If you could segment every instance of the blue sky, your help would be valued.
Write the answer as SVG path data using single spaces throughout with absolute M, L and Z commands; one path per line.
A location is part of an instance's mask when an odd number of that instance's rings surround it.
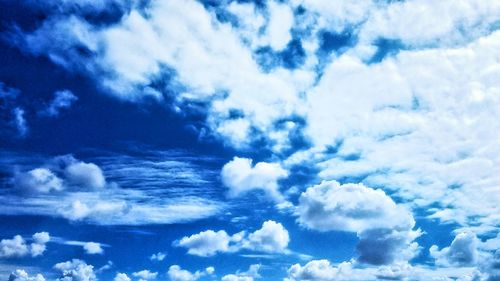
M 500 2 L 493 0 L 324 1 L 320 0 L 206 1 L 100 0 L 0 0 L 0 243 L 0 280 L 18 281 L 170 280 L 175 281 L 215 280 L 230 281 L 277 280 L 289 281 L 376 280 L 500 280 L 500 155 L 499 146 L 500 66 Z

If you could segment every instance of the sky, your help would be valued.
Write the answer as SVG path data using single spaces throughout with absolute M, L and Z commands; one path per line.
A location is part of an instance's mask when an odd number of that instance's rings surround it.
M 289 0 L 0 0 L 0 281 L 210 281 L 322 281 L 419 280 L 500 281 L 500 52 L 500 1 L 496 0 Z

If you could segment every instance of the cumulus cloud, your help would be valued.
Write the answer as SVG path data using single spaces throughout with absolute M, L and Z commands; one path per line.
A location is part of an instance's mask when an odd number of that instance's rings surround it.
M 230 236 L 223 230 L 218 231 L 208 230 L 189 236 L 184 237 L 174 244 L 176 246 L 187 248 L 189 254 L 207 257 L 215 255 L 218 253 L 225 253 L 236 252 L 244 249 L 261 252 L 272 253 L 286 253 L 288 244 L 290 240 L 288 232 L 282 224 L 270 220 L 263 223 L 261 228 L 249 234 L 244 231 L 234 234 Z
M 16 270 L 10 274 L 8 281 L 45 281 L 46 279 L 40 274 L 36 274 L 35 276 L 31 276 L 24 270 L 16 269 L 18 270 Z
M 128 277 L 128 275 L 124 273 L 117 273 L 113 280 L 114 281 L 131 281 L 130 277 Z
M 266 195 L 275 200 L 280 201 L 284 199 L 279 191 L 278 179 L 279 180 L 288 176 L 288 172 L 281 167 L 279 163 L 272 163 L 260 162 L 252 166 L 252 159 L 235 157 L 233 160 L 224 165 L 221 174 L 223 183 L 228 189 L 228 195 L 230 198 L 240 196 L 252 190 L 262 190 Z
M 77 162 L 71 164 L 66 167 L 65 172 L 66 177 L 69 182 L 73 184 L 87 188 L 96 189 L 104 188 L 106 184 L 106 180 L 100 167 L 92 163 Z
M 104 252 L 103 248 L 102 248 L 100 243 L 92 242 L 86 242 L 83 246 L 83 248 L 87 254 L 103 254 Z
M 154 254 L 153 253 L 150 257 L 150 260 L 155 261 L 163 261 L 167 255 L 167 253 L 163 252 L 159 252 Z
M 61 110 L 67 109 L 71 107 L 78 99 L 78 97 L 73 94 L 70 90 L 60 90 L 62 91 L 58 91 L 54 92 L 54 97 L 53 99 L 47 107 L 47 108 L 40 113 L 44 115 L 52 117 L 56 117 L 60 114 Z
M 344 262 L 336 266 L 332 265 L 328 260 L 313 260 L 302 266 L 299 264 L 292 265 L 288 270 L 288 276 L 284 279 L 287 281 L 298 281 L 315 280 L 319 281 L 348 280 L 373 280 L 372 276 L 370 272 L 358 271 L 354 274 L 353 272 L 352 263 L 348 262 Z
M 20 189 L 21 191 L 29 193 L 37 192 L 42 193 L 48 193 L 52 191 L 59 191 L 64 190 L 63 181 L 51 171 L 45 168 L 37 168 L 27 172 L 15 174 L 14 183 L 15 187 Z
M 46 243 L 50 242 L 50 237 L 49 233 L 45 232 L 41 232 L 33 234 L 32 238 L 33 242 L 29 245 L 26 241 L 22 236 L 18 235 L 15 236 L 11 239 L 2 239 L 0 242 L 0 258 L 19 258 L 24 257 L 29 255 L 35 257 L 42 255 L 46 249 Z
M 473 265 L 477 262 L 478 252 L 478 245 L 479 241 L 475 234 L 471 232 L 463 232 L 457 234 L 449 247 L 446 247 L 440 250 L 439 250 L 438 246 L 434 245 L 430 248 L 430 253 L 433 258 L 436 259 L 436 263 L 440 265 L 451 266 L 449 265 L 462 266 L 468 266 Z
M 89 281 L 96 281 L 97 279 L 93 269 L 94 267 L 91 265 L 86 264 L 86 262 L 78 259 L 72 259 L 74 260 L 58 263 L 53 268 L 61 272 L 61 277 L 55 280 L 58 281 L 78 281 L 82 280 Z
M 171 281 L 195 281 L 199 279 L 201 277 L 207 275 L 211 275 L 215 272 L 213 267 L 208 267 L 203 271 L 197 271 L 193 273 L 187 270 L 183 269 L 178 265 L 171 265 L 167 273 L 168 276 Z
M 141 280 L 152 280 L 157 278 L 158 272 L 152 272 L 149 270 L 143 270 L 136 272 L 135 272 L 131 274 L 135 277 L 137 277 Z
M 324 181 L 318 185 L 310 187 L 301 194 L 296 211 L 299 223 L 308 228 L 321 231 L 341 231 L 356 232 L 359 239 L 357 250 L 359 254 L 358 261 L 376 265 L 389 264 L 398 260 L 408 261 L 419 251 L 418 244 L 412 241 L 420 236 L 421 232 L 412 230 L 415 224 L 412 214 L 405 208 L 397 204 L 381 190 L 377 190 L 367 187 L 362 184 L 341 184 L 335 181 Z

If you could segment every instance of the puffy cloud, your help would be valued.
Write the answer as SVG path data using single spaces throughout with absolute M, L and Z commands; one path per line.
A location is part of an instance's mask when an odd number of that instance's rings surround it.
M 251 159 L 235 157 L 233 160 L 224 165 L 221 174 L 223 183 L 229 188 L 228 193 L 228 197 L 236 197 L 253 190 L 262 190 L 271 198 L 278 201 L 282 201 L 282 196 L 279 191 L 278 180 L 288 176 L 288 172 L 277 163 L 258 162 L 254 167 Z
M 34 276 L 30 276 L 27 272 L 23 270 L 18 269 L 16 270 L 10 274 L 8 281 L 45 281 L 45 278 L 40 274 L 38 274 Z
M 377 190 L 367 187 L 362 184 L 346 184 L 342 185 L 336 181 L 324 181 L 318 185 L 310 187 L 300 195 L 297 211 L 298 219 L 299 223 L 308 228 L 323 231 L 330 231 L 334 230 L 341 231 L 360 232 L 368 229 L 379 228 L 394 228 L 405 229 L 412 228 L 415 222 L 411 214 L 403 207 L 398 205 L 388 196 L 381 190 Z
M 83 245 L 83 248 L 87 254 L 103 254 L 104 252 L 103 248 L 102 248 L 100 243 L 92 242 L 88 242 Z
M 114 281 L 131 281 L 131 280 L 128 276 L 127 274 L 123 273 L 117 273 L 113 280 Z
M 17 173 L 14 179 L 14 184 L 16 188 L 20 189 L 21 191 L 31 193 L 35 192 L 44 193 L 48 193 L 52 191 L 60 191 L 64 189 L 63 182 L 60 178 L 56 176 L 53 172 L 48 169 L 44 168 L 37 168 L 24 173 Z
M 288 270 L 288 276 L 284 281 L 300 281 L 315 280 L 319 281 L 350 280 L 374 280 L 371 271 L 366 271 L 353 269 L 352 263 L 348 262 L 344 262 L 336 266 L 332 265 L 328 260 L 313 260 L 302 266 L 299 264 L 292 265 Z
M 456 235 L 450 246 L 439 250 L 437 246 L 433 245 L 430 249 L 430 253 L 432 257 L 436 259 L 436 263 L 440 265 L 448 265 L 462 266 L 473 265 L 477 262 L 478 252 L 478 245 L 479 241 L 475 234 L 471 232 L 463 232 Z
M 167 255 L 168 254 L 163 252 L 159 252 L 154 254 L 153 253 L 150 257 L 150 260 L 155 261 L 163 261 Z
M 96 281 L 97 279 L 93 269 L 94 267 L 91 265 L 86 264 L 86 262 L 78 259 L 72 259 L 74 260 L 58 263 L 53 268 L 61 272 L 61 277 L 55 280 L 58 281 Z
M 256 278 L 260 278 L 259 270 L 261 266 L 260 264 L 252 264 L 254 265 L 250 265 L 249 269 L 247 271 L 243 272 L 238 272 L 235 274 L 229 274 L 225 275 L 220 279 L 223 281 L 253 281 L 255 277 Z
M 157 278 L 158 272 L 152 272 L 148 270 L 144 270 L 140 271 L 132 273 L 133 276 L 136 277 L 140 278 L 140 280 L 152 280 Z
M 69 182 L 73 184 L 87 188 L 96 189 L 100 189 L 105 187 L 106 181 L 102 171 L 98 166 L 92 163 L 78 162 L 70 164 L 66 167 L 65 172 L 66 177 Z
M 5 258 L 26 256 L 29 252 L 28 245 L 27 247 L 26 242 L 20 235 L 16 235 L 11 239 L 2 239 L 0 242 L 0 257 Z
M 276 253 L 285 252 L 287 248 L 288 244 L 290 240 L 288 231 L 284 228 L 282 224 L 271 220 L 267 220 L 269 221 L 264 222 L 261 229 L 259 229 L 254 232 L 249 234 L 247 239 L 243 243 L 243 247 L 257 251 L 272 253 Z
M 290 240 L 288 232 L 282 224 L 270 220 L 263 223 L 261 228 L 249 234 L 243 231 L 230 236 L 223 230 L 218 231 L 208 230 L 183 238 L 173 244 L 176 246 L 188 248 L 188 254 L 203 256 L 212 256 L 218 253 L 223 253 L 236 252 L 245 249 L 262 252 L 271 253 L 286 253 L 288 244 Z
M 181 268 L 180 266 L 176 265 L 171 265 L 167 273 L 168 276 L 171 281 L 195 281 L 199 279 L 200 277 L 213 274 L 215 268 L 211 267 L 207 267 L 204 271 L 197 271 L 193 273 L 187 270 Z
M 56 91 L 54 94 L 54 98 L 45 110 L 41 112 L 42 115 L 46 115 L 51 117 L 55 117 L 59 115 L 61 110 L 70 108 L 74 102 L 78 101 L 78 97 L 74 95 L 71 91 L 67 90 L 62 90 L 60 91 Z
M 323 231 L 343 231 L 356 232 L 359 238 L 357 249 L 359 256 L 358 261 L 376 265 L 389 264 L 397 260 L 406 261 L 412 258 L 419 251 L 418 244 L 412 241 L 421 235 L 421 231 L 412 231 L 415 224 L 413 217 L 407 209 L 397 204 L 381 190 L 375 190 L 360 184 L 346 184 L 342 185 L 335 181 L 324 181 L 320 184 L 310 187 L 301 194 L 296 211 L 299 223 L 308 228 Z
M 0 258 L 15 258 L 24 257 L 28 255 L 35 257 L 42 255 L 46 249 L 46 243 L 50 241 L 50 237 L 49 233 L 45 232 L 35 233 L 32 237 L 34 243 L 27 244 L 25 239 L 19 235 L 14 236 L 12 239 L 2 239 L 0 242 Z
M 219 252 L 223 252 L 234 251 L 235 249 L 229 246 L 230 242 L 237 242 L 239 238 L 240 240 L 242 235 L 238 233 L 230 237 L 224 230 L 221 230 L 216 232 L 212 230 L 208 230 L 187 237 L 183 237 L 176 245 L 182 247 L 188 248 L 188 253 L 193 255 L 204 256 L 213 256 Z

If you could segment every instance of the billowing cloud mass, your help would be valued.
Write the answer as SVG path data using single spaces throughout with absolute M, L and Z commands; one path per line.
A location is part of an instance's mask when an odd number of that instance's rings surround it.
M 273 199 L 278 201 L 282 200 L 282 196 L 279 191 L 278 180 L 284 178 L 288 175 L 288 172 L 281 167 L 278 163 L 272 163 L 260 162 L 252 166 L 252 159 L 235 157 L 233 160 L 224 165 L 222 169 L 221 175 L 224 185 L 228 187 L 228 195 L 230 198 L 237 197 L 253 190 L 261 190 L 268 196 Z
M 248 234 L 244 231 L 229 236 L 226 231 L 222 230 L 216 232 L 212 230 L 204 231 L 190 236 L 184 237 L 174 244 L 177 246 L 183 247 L 188 249 L 187 253 L 189 254 L 206 257 L 215 255 L 218 253 L 227 253 L 236 252 L 245 249 L 259 252 L 274 253 L 285 253 L 290 240 L 288 232 L 281 223 L 269 220 L 263 223 L 261 228 L 253 232 Z
M 155 235 L 161 225 L 171 224 L 173 235 L 185 235 L 184 229 L 209 229 L 185 237 L 146 249 L 133 265 L 112 272 L 115 281 L 164 279 L 165 269 L 158 269 L 169 246 L 175 247 L 167 274 L 171 281 L 191 281 L 216 278 L 225 281 L 251 281 L 268 272 L 287 281 L 380 280 L 421 280 L 500 281 L 500 1 L 496 0 L 359 0 L 219 1 L 193 0 L 109 1 L 81 0 L 44 1 L 24 0 L 9 6 L 1 23 L 0 44 L 8 58 L 23 58 L 0 73 L 10 85 L 0 82 L 0 132 L 3 156 L 4 136 L 17 140 L 4 149 L 25 149 L 28 154 L 46 151 L 47 155 L 72 148 L 87 158 L 59 157 L 44 161 L 12 154 L 0 158 L 0 216 L 22 215 L 67 220 L 81 228 L 109 226 L 128 230 Z M 29 239 L 18 235 L 0 240 L 0 259 L 19 259 L 43 255 L 51 236 L 39 232 Z M 83 261 L 75 259 L 53 266 L 60 274 L 58 281 L 94 281 L 101 273 Z M 90 242 L 81 245 L 88 254 L 104 254 L 105 244 Z M 55 118 L 78 102 L 84 109 L 79 117 Z M 11 280 L 44 280 L 20 270 L 11 273 Z M 127 154 L 102 152 L 111 146 L 118 151 L 122 144 L 133 149 Z M 145 147 L 168 147 L 176 152 L 151 154 Z M 258 258 L 264 265 L 253 265 L 246 273 L 235 270 L 248 267 L 250 258 Z M 223 224 L 230 222 L 243 231 L 229 234 Z M 214 277 L 214 267 L 192 272 L 212 261 L 221 273 Z M 37 76 L 48 69 L 65 74 L 51 74 L 40 81 Z M 177 224 L 212 218 L 182 229 Z M 186 155 L 190 151 L 204 151 L 211 156 Z M 257 230 L 251 224 L 271 217 Z M 40 71 L 24 71 L 24 64 Z M 93 99 L 95 93 L 112 98 Z M 233 268 L 225 270 L 228 256 Z M 115 118 L 124 124 L 114 129 Z M 108 112 L 94 115 L 103 106 Z M 89 96 L 76 97 L 84 89 Z M 186 257 L 176 255 L 185 249 Z M 352 240 L 335 239 L 344 235 Z
M 397 260 L 408 261 L 418 253 L 418 244 L 414 240 L 422 234 L 419 230 L 413 230 L 416 221 L 407 209 L 397 204 L 381 190 L 375 190 L 360 184 L 341 184 L 335 181 L 324 181 L 320 184 L 310 187 L 300 195 L 299 202 L 296 212 L 300 224 L 308 228 L 321 231 L 345 231 L 357 233 L 359 240 L 357 247 L 358 255 L 358 261 L 376 265 L 389 264 Z
M 46 279 L 41 274 L 37 274 L 34 276 L 30 276 L 27 272 L 23 270 L 18 269 L 11 273 L 11 274 L 9 277 L 8 281 L 45 281 Z
M 463 232 L 456 235 L 450 246 L 439 250 L 437 246 L 433 245 L 430 249 L 430 253 L 432 257 L 436 259 L 436 263 L 443 265 L 447 265 L 466 266 L 474 265 L 477 261 L 478 255 L 478 244 L 479 242 L 475 234 L 471 232 Z
M 53 267 L 61 273 L 61 278 L 56 279 L 56 281 L 97 281 L 97 279 L 93 269 L 95 268 L 91 265 L 86 264 L 86 262 L 78 259 L 72 259 L 74 260 L 58 263 Z
M 29 255 L 33 257 L 41 256 L 45 252 L 46 248 L 46 243 L 50 242 L 50 237 L 49 233 L 45 232 L 40 232 L 33 234 L 32 239 L 33 243 L 29 244 L 27 242 L 21 235 L 17 235 L 10 239 L 4 239 L 0 240 L 0 258 L 19 258 L 24 257 Z
M 211 275 L 215 272 L 213 267 L 208 267 L 203 271 L 197 271 L 193 273 L 187 270 L 181 268 L 181 267 L 177 265 L 173 265 L 169 267 L 167 274 L 170 280 L 173 281 L 195 281 L 199 279 L 201 277 L 207 275 Z

